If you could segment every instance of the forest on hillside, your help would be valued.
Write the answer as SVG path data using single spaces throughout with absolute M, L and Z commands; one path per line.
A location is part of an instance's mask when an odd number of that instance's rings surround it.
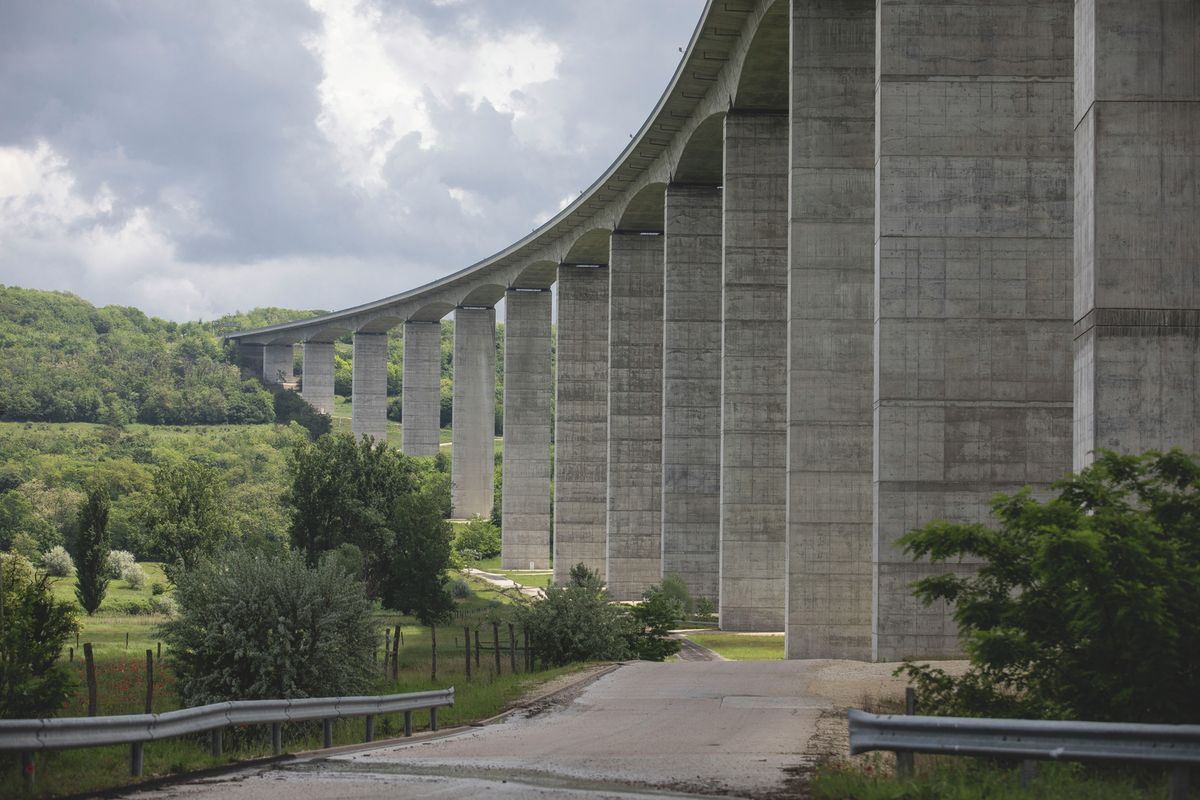
M 135 422 L 160 425 L 258 424 L 277 421 L 272 395 L 255 377 L 241 374 L 235 347 L 221 343 L 222 334 L 317 315 L 323 311 L 264 308 L 227 315 L 215 320 L 178 323 L 150 317 L 134 307 L 114 306 L 97 307 L 69 293 L 25 289 L 0 285 L 0 421 L 94 422 L 118 427 Z M 388 368 L 389 418 L 400 421 L 404 346 L 400 336 L 391 337 Z M 451 321 L 442 321 L 442 426 L 451 424 L 453 327 Z M 349 335 L 335 347 L 335 392 L 345 398 L 352 394 L 352 347 Z M 497 328 L 496 430 L 501 433 L 503 393 L 503 326 Z M 297 347 L 296 375 L 302 376 L 303 364 Z

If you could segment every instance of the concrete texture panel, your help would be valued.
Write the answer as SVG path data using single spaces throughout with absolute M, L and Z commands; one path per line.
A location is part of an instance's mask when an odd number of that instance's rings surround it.
M 441 355 L 441 322 L 405 322 L 403 329 L 403 345 L 404 349 L 402 395 L 402 452 L 415 456 L 435 456 L 439 453 L 441 408 L 440 389 Z
M 559 266 L 557 286 L 558 313 L 554 480 L 554 581 L 565 584 L 571 567 L 580 562 L 605 575 L 607 514 L 609 274 L 608 267 Z
M 929 564 L 914 564 L 895 544 L 900 535 L 935 519 L 986 523 L 992 494 L 1029 485 L 1040 491 L 1069 469 L 1071 425 L 1070 338 L 1072 275 L 1068 266 L 1073 230 L 1071 1 L 998 0 L 971 4 L 900 0 L 880 3 L 876 95 L 878 137 L 876 153 L 875 294 L 873 657 L 878 660 L 953 655 L 959 651 L 955 628 L 944 607 L 923 608 L 912 596 L 910 582 L 931 572 Z
M 504 406 L 504 427 L 501 566 L 505 569 L 550 568 L 551 480 L 551 398 L 552 386 L 550 345 L 551 295 L 549 290 L 531 291 L 507 290 L 506 295 Z
M 334 407 L 335 384 L 334 373 L 334 344 L 330 342 L 304 342 L 303 349 L 302 397 L 319 413 L 331 415 Z
M 720 619 L 723 630 L 783 630 L 786 572 L 787 340 L 789 115 L 733 111 L 726 117 L 723 192 L 723 300 L 720 540 Z
M 281 384 L 294 382 L 294 345 L 290 344 L 264 345 L 262 349 L 262 379 L 265 384 Z
M 468 518 L 474 515 L 490 517 L 494 501 L 495 366 L 495 308 L 473 308 L 459 307 L 454 311 L 452 460 L 451 464 L 452 512 L 455 518 Z
M 843 3 L 797 0 L 792 3 L 792 79 L 788 334 L 787 564 L 786 641 L 788 658 L 871 658 L 872 449 L 874 134 L 874 0 L 853 0 Z
M 609 352 L 607 526 L 607 581 L 609 593 L 616 600 L 636 600 L 662 577 L 662 537 L 663 313 L 663 236 L 616 232 L 610 238 L 609 279 Z
M 353 435 L 357 439 L 365 435 L 384 443 L 387 439 L 387 377 L 388 333 L 354 333 L 353 338 L 352 383 L 352 414 L 351 427 Z
M 1200 6 L 1187 0 L 1141 3 L 1081 0 L 1075 14 L 1076 36 L 1082 43 L 1076 54 L 1075 203 L 1074 467 L 1090 464 L 1097 447 L 1132 453 L 1179 446 L 1192 453 L 1200 449 L 1200 223 L 1200 35 Z
M 719 588 L 721 358 L 721 192 L 718 187 L 669 185 L 665 203 L 663 316 L 662 574 L 681 576 L 694 599 L 705 597 L 717 603 Z

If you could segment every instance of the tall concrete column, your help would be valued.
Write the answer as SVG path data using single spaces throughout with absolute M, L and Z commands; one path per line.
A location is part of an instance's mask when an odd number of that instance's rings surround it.
M 791 171 L 789 319 L 787 645 L 788 658 L 847 658 L 865 660 L 871 656 L 874 273 L 874 66 L 875 0 L 848 0 L 833 4 L 819 0 L 793 0 L 791 11 Z
M 290 383 L 294 381 L 294 347 L 292 343 L 283 344 L 263 345 L 263 366 L 262 381 L 267 384 L 277 384 Z
M 681 576 L 693 597 L 716 601 L 719 596 L 721 354 L 722 286 L 721 192 L 718 186 L 668 185 L 665 206 L 663 305 L 662 574 Z
M 441 408 L 440 389 L 441 351 L 441 322 L 405 322 L 403 330 L 403 345 L 404 351 L 402 393 L 402 452 L 415 456 L 435 456 L 439 453 Z
M 663 317 L 663 237 L 634 232 L 614 232 L 610 239 L 609 277 L 610 281 L 609 370 L 609 424 L 607 550 L 607 583 L 610 596 L 617 601 L 640 599 L 644 590 L 662 580 L 661 548 Z
M 380 442 L 387 442 L 387 377 L 388 333 L 362 333 L 356 332 L 353 337 L 352 386 L 352 411 L 351 430 L 356 440 L 365 435 L 372 437 Z
M 494 500 L 495 369 L 495 308 L 460 307 L 455 310 L 453 362 L 453 417 L 451 474 L 453 516 L 460 519 L 476 515 L 490 517 Z
M 303 345 L 303 370 L 301 392 L 304 399 L 317 411 L 324 414 L 332 415 L 334 407 L 335 371 L 334 346 L 333 342 L 320 342 L 306 341 Z
M 554 482 L 554 582 L 566 583 L 570 569 L 579 562 L 604 576 L 606 552 L 608 417 L 609 268 L 560 264 L 557 279 L 558 312 Z
M 508 290 L 505 295 L 504 428 L 502 518 L 502 569 L 550 568 L 551 466 L 550 450 L 552 377 L 550 344 L 551 322 L 551 292 L 547 290 Z
M 1090 463 L 1097 447 L 1132 453 L 1178 446 L 1189 452 L 1200 451 L 1200 197 L 1200 8 L 1194 0 L 1168 0 L 1153 3 L 1130 0 L 1092 0 L 1077 3 L 1075 22 L 1075 236 L 1074 241 L 1075 397 L 1074 466 L 1078 469 Z
M 788 114 L 730 111 L 725 120 L 723 203 L 723 331 L 722 362 L 720 620 L 722 629 L 740 631 L 784 630 L 785 590 L 787 340 Z
M 1030 485 L 1039 491 L 1070 469 L 1071 376 L 1070 329 L 1072 206 L 1072 0 L 983 0 L 972 4 L 936 5 L 920 0 L 897 0 L 879 5 L 877 37 L 876 286 L 874 657 L 878 660 L 959 655 L 957 629 L 944 604 L 924 608 L 912 595 L 911 582 L 932 572 L 927 563 L 914 563 L 895 543 L 900 536 L 931 521 L 988 522 L 992 495 Z M 972 571 L 971 563 L 934 569 Z

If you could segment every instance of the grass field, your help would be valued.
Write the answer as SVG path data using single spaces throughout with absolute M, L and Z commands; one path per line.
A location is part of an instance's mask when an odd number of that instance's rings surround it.
M 494 557 L 475 562 L 472 566 L 480 570 L 491 573 L 500 574 L 521 585 L 546 589 L 553 580 L 553 570 L 504 570 L 500 568 L 501 559 L 499 555 Z
M 780 634 L 744 634 L 724 632 L 687 634 L 687 638 L 702 646 L 711 649 L 729 660 L 782 660 L 784 656 L 784 636 Z

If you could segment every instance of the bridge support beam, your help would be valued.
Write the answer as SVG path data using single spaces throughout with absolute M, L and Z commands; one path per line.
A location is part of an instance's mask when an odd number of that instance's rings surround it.
M 554 578 L 557 583 L 566 583 L 571 568 L 580 562 L 604 576 L 606 568 L 606 503 L 608 434 L 609 268 L 565 265 L 559 265 L 557 285 L 558 312 L 554 482 Z
M 402 452 L 414 456 L 437 456 L 440 445 L 440 425 L 441 409 L 440 386 L 441 354 L 441 322 L 405 322 L 403 329 L 403 347 L 404 351 L 402 393 Z
M 792 69 L 789 327 L 787 637 L 788 658 L 871 658 L 872 542 L 874 207 L 874 54 L 875 0 L 849 0 L 834 4 L 817 0 L 792 0 Z
M 956 627 L 943 603 L 926 608 L 912 596 L 911 582 L 931 572 L 928 564 L 915 564 L 895 543 L 901 535 L 930 521 L 979 522 L 988 519 L 992 494 L 1029 485 L 1041 490 L 1070 468 L 1071 406 L 1072 91 L 1071 0 L 997 0 L 937 7 L 921 0 L 882 3 L 877 32 L 876 290 L 874 659 L 950 657 L 960 653 Z M 969 573 L 973 564 L 952 567 Z
M 332 415 L 334 409 L 335 377 L 334 344 L 330 342 L 316 342 L 306 341 L 303 345 L 303 357 L 302 396 L 315 410 L 323 414 Z
M 547 290 L 509 290 L 505 294 L 504 425 L 502 519 L 502 569 L 550 568 L 551 481 L 550 439 L 552 386 L 550 341 L 551 325 L 551 292 Z
M 1191 453 L 1200 450 L 1200 237 L 1200 194 L 1200 75 L 1196 72 L 1200 10 L 1194 2 L 1179 1 L 1162 3 L 1080 2 L 1075 20 L 1075 218 L 1074 465 L 1078 469 L 1090 464 L 1096 447 L 1130 453 L 1178 446 Z
M 294 347 L 292 343 L 284 344 L 263 345 L 263 366 L 262 379 L 265 384 L 279 384 L 290 383 L 294 381 Z
M 663 308 L 662 575 L 679 575 L 695 599 L 705 597 L 715 602 L 719 595 L 721 360 L 721 190 L 717 186 L 668 185 L 665 206 Z
M 610 596 L 617 601 L 638 600 L 646 588 L 661 581 L 662 378 L 663 358 L 663 236 L 631 232 L 614 232 L 610 239 L 609 279 L 610 283 L 609 400 L 607 518 L 607 583 Z
M 454 311 L 452 462 L 451 468 L 453 517 L 461 519 L 476 515 L 490 518 L 494 500 L 495 364 L 495 308 L 459 307 Z
M 356 440 L 367 435 L 380 442 L 387 442 L 387 377 L 388 333 L 354 333 L 353 339 L 352 384 L 352 411 L 351 430 Z
M 723 285 L 721 527 L 720 617 L 722 629 L 738 631 L 778 631 L 784 629 L 786 463 L 788 224 L 788 114 L 732 111 L 726 116 L 723 193 Z

